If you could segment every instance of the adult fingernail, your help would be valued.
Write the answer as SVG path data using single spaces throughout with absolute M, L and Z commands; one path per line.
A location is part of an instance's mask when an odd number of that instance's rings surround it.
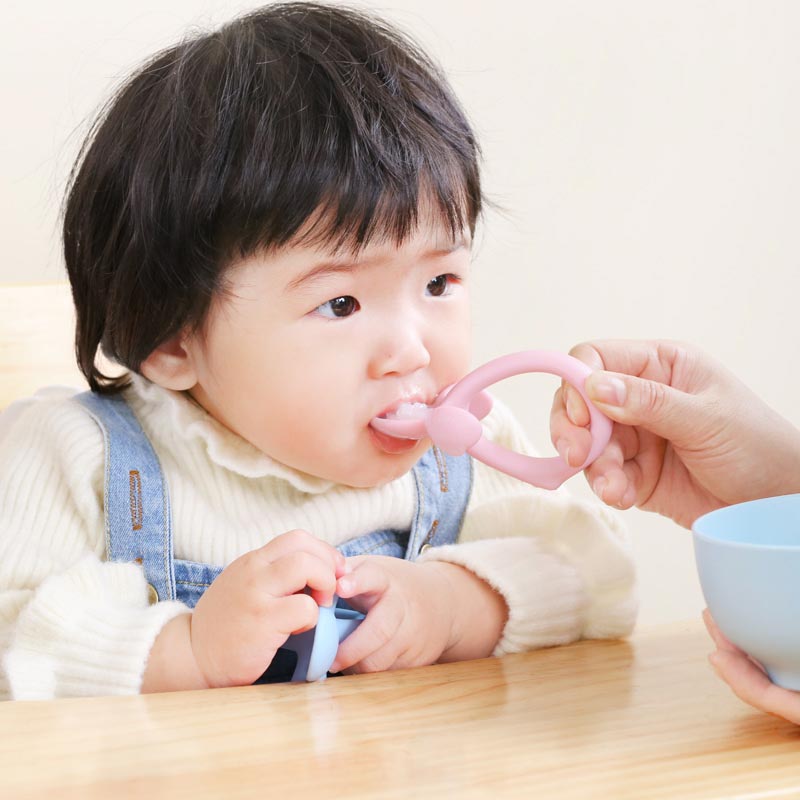
M 569 458 L 570 444 L 568 440 L 561 438 L 556 443 L 556 448 L 563 461 L 567 464 L 569 464 Z
M 630 485 L 626 490 L 620 503 L 620 508 L 628 508 L 635 504 L 636 496 L 636 489 L 634 485 Z
M 603 493 L 608 484 L 608 480 L 604 477 L 600 476 L 594 481 L 592 485 L 592 489 L 598 498 L 603 499 Z
M 615 406 L 624 406 L 627 392 L 625 384 L 621 379 L 608 374 L 600 372 L 591 374 L 586 381 L 586 390 L 591 399 L 597 402 Z
M 581 406 L 576 396 L 576 394 L 570 387 L 565 391 L 566 397 L 566 411 L 568 419 L 575 425 L 579 424 L 578 419 L 581 412 Z

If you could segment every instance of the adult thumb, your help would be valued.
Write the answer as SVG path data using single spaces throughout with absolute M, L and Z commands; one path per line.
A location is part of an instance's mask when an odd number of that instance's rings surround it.
M 622 374 L 602 371 L 595 371 L 588 376 L 585 383 L 585 390 L 590 400 L 613 421 L 632 426 L 640 426 L 666 439 L 679 442 L 689 435 L 699 410 L 691 395 L 659 382 Z

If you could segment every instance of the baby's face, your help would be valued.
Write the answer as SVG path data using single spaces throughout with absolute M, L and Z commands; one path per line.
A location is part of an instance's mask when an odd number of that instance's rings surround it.
M 396 439 L 373 431 L 369 421 L 405 401 L 431 403 L 442 389 L 461 378 L 468 368 L 470 345 L 469 282 L 470 253 L 468 241 L 454 241 L 441 230 L 421 228 L 400 247 L 383 242 L 370 245 L 356 256 L 305 246 L 291 246 L 273 254 L 252 256 L 229 268 L 229 292 L 211 308 L 205 331 L 184 342 L 194 364 L 197 382 L 190 393 L 217 419 L 271 457 L 295 469 L 350 486 L 367 487 L 385 483 L 409 471 L 430 443 Z

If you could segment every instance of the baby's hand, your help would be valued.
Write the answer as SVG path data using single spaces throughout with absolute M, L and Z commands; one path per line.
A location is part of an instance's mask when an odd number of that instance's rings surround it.
M 198 667 L 210 687 L 252 684 L 262 674 L 289 636 L 316 626 L 319 605 L 331 605 L 337 579 L 345 573 L 345 558 L 332 547 L 304 531 L 296 530 L 279 536 L 263 547 L 245 554 L 226 567 L 200 599 L 191 617 L 191 647 Z
M 438 563 L 416 564 L 402 559 L 380 556 L 358 556 L 348 560 L 349 573 L 337 581 L 337 593 L 358 610 L 367 614 L 366 618 L 340 646 L 330 671 L 373 672 L 435 663 L 451 643 L 454 624 L 447 580 L 437 568 Z
M 719 677 L 726 682 L 740 699 L 760 710 L 776 715 L 796 724 L 800 724 L 800 694 L 780 687 L 772 683 L 763 669 L 744 652 L 727 640 L 716 625 L 708 610 L 703 613 L 704 622 L 717 647 L 716 651 L 709 656 L 709 660 Z
M 361 556 L 348 559 L 349 573 L 337 581 L 337 593 L 355 608 L 367 614 L 366 619 L 340 646 L 330 671 L 372 672 L 425 665 L 437 662 L 483 657 L 491 654 L 502 632 L 506 616 L 505 601 L 484 582 L 463 567 L 440 561 L 415 563 L 396 558 L 377 556 Z

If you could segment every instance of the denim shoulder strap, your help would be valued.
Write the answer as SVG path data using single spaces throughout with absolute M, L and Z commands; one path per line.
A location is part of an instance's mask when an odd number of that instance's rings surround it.
M 406 557 L 414 561 L 424 548 L 451 544 L 457 541 L 462 526 L 472 487 L 473 473 L 473 459 L 467 454 L 456 457 L 447 455 L 434 446 L 429 449 L 413 469 L 417 495 L 417 507 L 409 538 Z
M 75 398 L 90 414 L 102 430 L 105 449 L 104 509 L 107 559 L 111 561 L 137 562 L 143 566 L 146 579 L 155 590 L 159 600 L 175 599 L 175 589 L 169 497 L 159 461 L 147 437 L 126 401 L 120 395 L 102 395 L 86 391 Z

